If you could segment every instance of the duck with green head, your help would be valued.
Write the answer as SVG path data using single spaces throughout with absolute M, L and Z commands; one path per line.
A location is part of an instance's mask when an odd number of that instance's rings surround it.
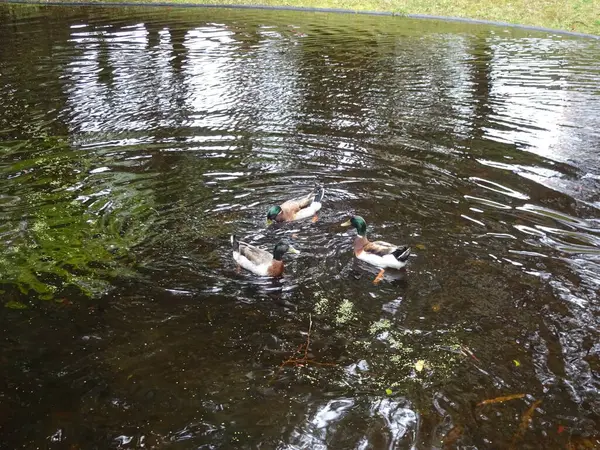
M 352 216 L 348 221 L 342 224 L 342 226 L 353 226 L 357 231 L 357 236 L 354 243 L 354 253 L 357 259 L 364 261 L 374 266 L 381 268 L 381 270 L 373 282 L 378 283 L 383 279 L 383 275 L 386 268 L 402 269 L 405 266 L 412 250 L 406 246 L 400 246 L 382 241 L 375 241 L 371 242 L 366 238 L 367 226 L 365 220 L 359 216 Z
M 298 198 L 288 200 L 278 206 L 272 206 L 267 213 L 267 226 L 274 222 L 289 222 L 304 219 L 313 216 L 313 222 L 316 222 L 317 218 L 316 213 L 322 208 L 322 201 L 324 194 L 324 190 L 322 186 L 317 185 L 313 190 L 306 195 Z
M 231 235 L 231 239 L 233 250 L 233 258 L 237 263 L 239 268 L 240 266 L 249 271 L 260 276 L 278 277 L 282 275 L 284 270 L 283 256 L 287 253 L 292 253 L 297 254 L 299 252 L 289 244 L 283 241 L 277 243 L 272 253 L 266 251 L 245 242 L 239 241 L 235 235 Z

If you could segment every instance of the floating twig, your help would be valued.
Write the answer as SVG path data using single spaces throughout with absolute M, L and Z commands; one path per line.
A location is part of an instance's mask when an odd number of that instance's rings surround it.
M 460 346 L 461 350 L 460 353 L 464 356 L 469 356 L 478 362 L 480 362 L 480 361 L 469 348 L 464 345 L 462 345 Z
M 529 425 L 531 421 L 536 408 L 542 403 L 542 400 L 537 400 L 531 405 L 523 415 L 521 421 L 519 428 L 515 434 L 512 441 L 511 446 L 511 450 L 515 448 L 515 444 L 523 437 L 526 432 Z
M 453 427 L 442 439 L 443 448 L 444 450 L 449 449 L 454 447 L 454 445 L 462 435 L 464 431 L 464 427 L 459 424 Z
M 300 345 L 293 355 L 281 363 L 277 372 L 273 376 L 272 381 L 278 376 L 285 366 L 290 365 L 296 367 L 303 367 L 311 364 L 319 366 L 335 366 L 338 364 L 332 363 L 325 363 L 316 361 L 308 358 L 308 353 L 310 345 L 310 340 L 312 329 L 312 316 L 313 315 L 309 314 L 309 325 L 306 342 Z M 303 352 L 303 356 L 299 358 L 295 356 L 302 354 Z
M 476 405 L 478 406 L 482 406 L 490 404 L 501 403 L 515 399 L 519 399 L 525 397 L 526 394 L 511 394 L 513 395 L 503 396 L 485 400 L 484 400 Z

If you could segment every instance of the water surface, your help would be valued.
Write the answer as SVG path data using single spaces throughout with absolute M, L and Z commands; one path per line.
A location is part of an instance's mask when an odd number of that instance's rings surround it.
M 600 445 L 600 302 L 600 42 L 520 30 L 381 17 L 217 9 L 34 7 L 0 5 L 0 211 L 1 331 L 0 439 L 5 448 L 93 449 L 120 448 L 190 449 L 227 448 L 295 449 L 584 448 Z M 380 285 L 372 285 L 376 270 L 352 260 L 353 232 L 339 226 L 352 213 L 365 217 L 371 238 L 412 245 L 413 253 L 405 273 L 389 273 Z M 271 248 L 280 237 L 290 238 L 302 253 L 287 259 L 286 275 L 278 281 L 235 272 L 228 236 L 233 232 L 256 244 Z M 317 181 L 327 188 L 320 219 L 265 229 L 267 207 L 308 191 Z M 520 398 L 478 406 L 480 402 L 511 394 Z M 292 364 L 302 357 L 309 336 L 308 364 Z

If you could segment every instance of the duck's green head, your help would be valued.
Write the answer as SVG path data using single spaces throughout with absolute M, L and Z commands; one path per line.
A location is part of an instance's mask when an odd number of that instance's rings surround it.
M 293 246 L 288 243 L 284 241 L 279 241 L 281 242 L 277 243 L 274 249 L 273 254 L 273 258 L 276 260 L 281 261 L 285 253 L 291 253 L 296 254 L 301 253 L 293 247 Z
M 342 224 L 342 226 L 352 226 L 356 229 L 359 236 L 365 237 L 366 235 L 366 230 L 367 228 L 365 220 L 362 217 L 358 216 L 352 216 L 348 221 Z
M 268 210 L 267 215 L 267 226 L 271 224 L 282 211 L 281 207 L 279 206 L 273 206 Z

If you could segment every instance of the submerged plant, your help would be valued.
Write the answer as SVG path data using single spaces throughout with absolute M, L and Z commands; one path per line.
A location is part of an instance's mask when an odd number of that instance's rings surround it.
M 20 201 L 14 215 L 5 222 L 7 241 L 3 251 L 0 255 L 0 270 L 3 275 L 3 283 L 15 285 L 22 293 L 42 299 L 52 299 L 58 291 L 70 287 L 90 297 L 104 293 L 110 286 L 110 279 L 127 271 L 131 247 L 142 241 L 151 223 L 151 206 L 145 197 L 118 178 L 118 173 L 103 177 L 101 189 L 93 185 L 86 189 L 91 156 L 82 152 L 76 155 L 65 142 L 43 141 L 52 147 L 51 151 L 45 148 L 32 152 L 36 156 L 25 163 L 16 164 L 10 170 L 24 172 L 28 178 L 19 191 Z

